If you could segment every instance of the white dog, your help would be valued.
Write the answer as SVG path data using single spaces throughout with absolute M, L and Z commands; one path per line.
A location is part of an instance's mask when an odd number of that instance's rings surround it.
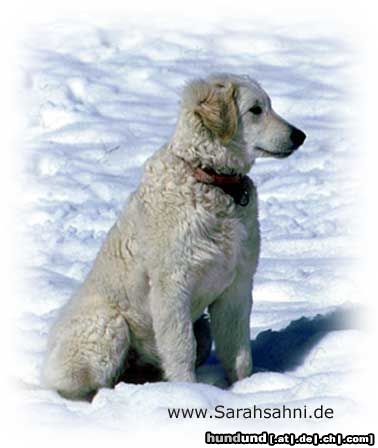
M 111 387 L 122 371 L 132 362 L 152 365 L 161 369 L 166 380 L 195 382 L 196 354 L 201 352 L 196 343 L 208 345 L 207 339 L 194 334 L 193 325 L 207 307 L 210 315 L 211 334 L 215 341 L 216 353 L 231 383 L 244 378 L 252 373 L 249 324 L 252 301 L 251 291 L 259 253 L 260 240 L 257 213 L 257 197 L 255 187 L 247 175 L 257 157 L 287 157 L 305 141 L 305 134 L 285 121 L 273 111 L 269 97 L 258 83 L 246 77 L 222 74 L 189 83 L 184 90 L 178 123 L 171 141 L 147 161 L 140 186 L 131 196 L 125 209 L 109 233 L 85 282 L 64 308 L 50 334 L 47 356 L 43 372 L 45 385 L 58 391 L 67 398 L 83 398 L 103 387 Z

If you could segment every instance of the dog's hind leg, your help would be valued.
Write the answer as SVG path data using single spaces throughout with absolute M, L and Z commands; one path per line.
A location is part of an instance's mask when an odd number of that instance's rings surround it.
M 57 390 L 62 396 L 72 399 L 89 399 L 100 387 L 111 387 L 117 378 L 124 363 L 130 343 L 128 324 L 116 308 L 103 300 L 89 300 L 71 309 L 67 308 L 53 329 L 48 349 L 48 353 L 43 371 L 44 383 L 47 387 Z

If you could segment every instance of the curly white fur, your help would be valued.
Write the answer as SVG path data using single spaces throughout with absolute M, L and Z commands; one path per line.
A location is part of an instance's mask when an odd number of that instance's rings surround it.
M 131 350 L 138 355 L 140 361 L 161 367 L 167 380 L 195 381 L 196 341 L 193 332 L 193 323 L 208 307 L 217 354 L 231 382 L 250 376 L 252 369 L 249 334 L 249 320 L 252 303 L 251 289 L 259 253 L 260 242 L 257 214 L 257 196 L 253 185 L 249 204 L 246 208 L 237 204 L 219 187 L 198 183 L 193 175 L 193 167 L 209 167 L 221 173 L 247 173 L 264 146 L 269 145 L 269 153 L 281 154 L 291 148 L 290 133 L 292 127 L 271 110 L 269 98 L 257 83 L 245 77 L 219 75 L 188 84 L 184 92 L 180 117 L 172 140 L 147 161 L 140 186 L 131 196 L 126 207 L 108 235 L 85 282 L 63 310 L 51 332 L 43 375 L 45 384 L 69 398 L 81 398 L 101 387 L 110 387 L 118 376 Z M 265 110 L 259 122 L 248 112 L 257 100 Z

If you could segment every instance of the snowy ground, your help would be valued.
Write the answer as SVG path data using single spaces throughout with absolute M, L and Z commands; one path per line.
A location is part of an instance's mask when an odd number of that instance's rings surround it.
M 18 360 L 15 375 L 24 386 L 25 409 L 41 424 L 99 425 L 121 431 L 142 423 L 168 421 L 166 407 L 212 407 L 217 404 L 236 407 L 320 404 L 333 407 L 338 415 L 351 412 L 353 401 L 347 379 L 358 373 L 359 362 L 350 362 L 351 349 L 364 343 L 365 334 L 337 317 L 344 305 L 358 301 L 351 263 L 355 257 L 352 230 L 356 225 L 353 200 L 357 186 L 347 166 L 355 159 L 352 150 L 356 146 L 348 129 L 353 110 L 350 96 L 353 55 L 344 44 L 311 27 L 257 28 L 245 22 L 234 26 L 199 24 L 184 27 L 131 24 L 100 26 L 64 22 L 53 24 L 30 35 L 25 43 L 21 93 L 26 109 L 26 143 L 22 156 L 25 162 L 24 199 L 27 206 L 19 216 L 27 241 L 27 283 L 21 290 L 19 303 Z M 257 373 L 225 391 L 205 384 L 177 384 L 119 385 L 113 390 L 101 390 L 92 404 L 68 402 L 51 391 L 39 389 L 39 373 L 49 328 L 57 312 L 84 278 L 107 231 L 115 220 L 129 194 L 138 184 L 143 162 L 170 137 L 177 117 L 179 93 L 185 81 L 195 76 L 205 76 L 211 71 L 225 71 L 251 75 L 260 81 L 271 96 L 276 110 L 290 121 L 305 130 L 308 136 L 305 146 L 287 160 L 260 160 L 250 172 L 259 189 L 262 242 L 261 260 L 256 278 L 251 326 L 251 339 L 258 337 L 254 350 Z M 219 368 L 213 360 L 198 373 L 201 380 L 208 382 L 218 375 Z

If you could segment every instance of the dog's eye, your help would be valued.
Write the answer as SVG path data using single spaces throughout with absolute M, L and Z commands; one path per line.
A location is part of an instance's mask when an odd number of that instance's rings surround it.
M 256 105 L 249 109 L 249 110 L 252 114 L 256 115 L 260 115 L 263 111 L 261 107 L 257 105 Z

